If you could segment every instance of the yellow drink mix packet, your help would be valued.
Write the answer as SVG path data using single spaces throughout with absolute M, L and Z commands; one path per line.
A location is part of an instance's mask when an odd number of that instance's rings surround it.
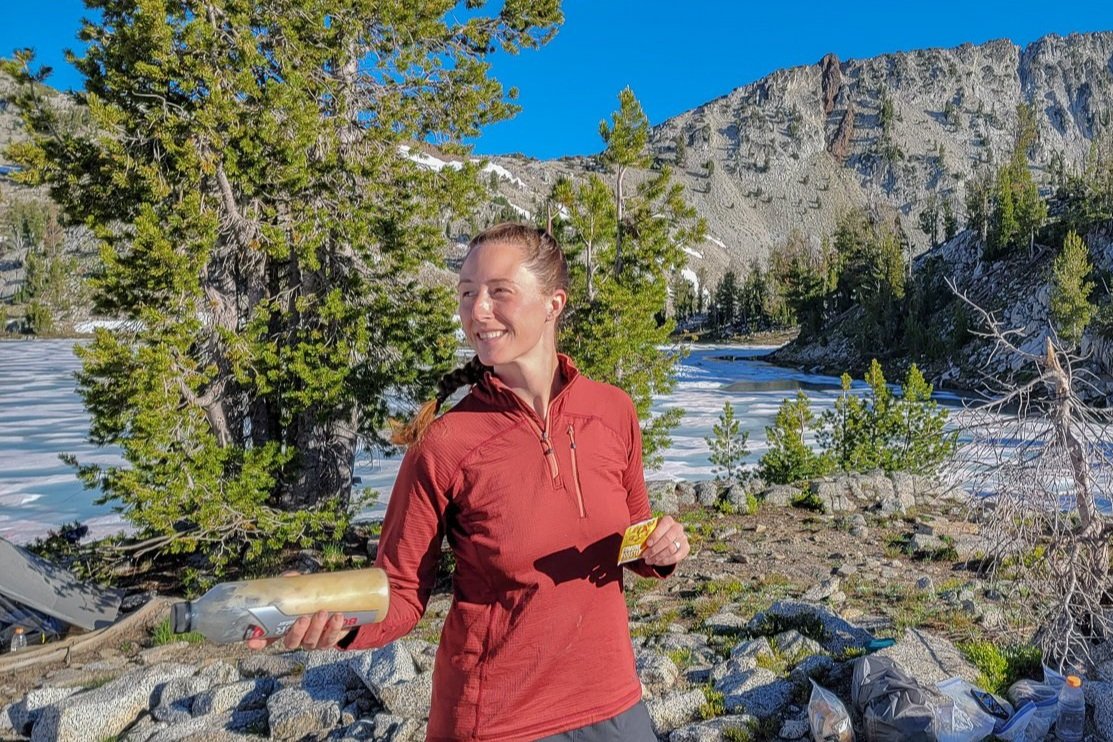
M 634 561 L 640 557 L 644 549 L 646 541 L 655 528 L 659 518 L 654 517 L 631 525 L 626 529 L 619 552 L 618 564 Z

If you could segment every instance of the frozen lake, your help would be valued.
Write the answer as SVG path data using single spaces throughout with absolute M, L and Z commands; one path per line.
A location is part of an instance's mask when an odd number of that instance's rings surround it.
M 80 365 L 73 353 L 73 340 L 0 342 L 0 536 L 22 544 L 63 523 L 80 519 L 97 536 L 120 530 L 122 521 L 111 505 L 95 505 L 97 493 L 83 488 L 71 469 L 58 458 L 68 452 L 84 463 L 112 464 L 121 461 L 117 451 L 97 447 L 87 442 L 88 417 L 75 390 L 74 373 Z M 672 446 L 665 452 L 663 468 L 645 472 L 648 479 L 706 479 L 712 476 L 705 436 L 709 436 L 725 401 L 730 401 L 742 426 L 749 434 L 750 462 L 756 462 L 767 448 L 764 428 L 773 422 L 780 402 L 802 388 L 807 391 L 817 412 L 832 405 L 839 391 L 839 379 L 774 366 L 760 359 L 771 348 L 742 346 L 699 346 L 680 364 L 675 392 L 654 401 L 654 412 L 679 407 L 686 411 L 679 427 L 674 431 Z M 361 515 L 373 517 L 381 513 L 397 472 L 400 459 L 377 457 L 363 451 L 355 469 L 365 485 L 381 492 L 379 504 Z M 940 401 L 958 403 L 955 396 L 943 393 Z

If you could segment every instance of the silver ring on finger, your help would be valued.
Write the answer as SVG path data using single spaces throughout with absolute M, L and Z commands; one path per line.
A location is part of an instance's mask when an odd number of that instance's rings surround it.
M 673 543 L 675 548 L 674 549 L 674 553 L 679 553 L 680 549 L 681 551 L 682 546 L 679 540 L 674 540 Z

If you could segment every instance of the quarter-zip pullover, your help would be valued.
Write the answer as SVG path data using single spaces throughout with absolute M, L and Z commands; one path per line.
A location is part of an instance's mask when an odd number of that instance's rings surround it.
M 629 524 L 651 517 L 643 474 L 641 435 L 635 408 L 623 390 L 582 377 L 566 356 L 559 356 L 564 385 L 550 403 L 545 420 L 490 373 L 458 404 L 432 423 L 423 440 L 407 452 L 387 506 L 376 562 L 389 576 L 392 597 L 385 621 L 361 627 L 348 648 L 378 647 L 410 632 L 422 615 L 431 592 L 443 537 L 455 553 L 453 597 L 436 657 L 428 740 L 531 740 L 606 720 L 632 707 L 642 697 L 628 629 L 628 615 L 622 591 L 622 568 L 616 565 L 622 534 Z M 639 561 L 626 565 L 642 576 L 665 576 L 671 569 L 656 569 Z

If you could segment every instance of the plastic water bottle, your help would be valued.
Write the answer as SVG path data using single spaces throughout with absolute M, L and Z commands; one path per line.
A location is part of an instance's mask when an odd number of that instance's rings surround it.
M 14 652 L 27 648 L 27 643 L 26 636 L 24 627 L 20 626 L 16 626 L 13 631 L 10 642 L 10 651 Z
M 1086 713 L 1085 698 L 1081 678 L 1072 675 L 1067 677 L 1066 681 L 1059 694 L 1059 715 L 1055 730 L 1057 739 L 1066 742 L 1074 742 L 1081 741 L 1084 736 Z
M 196 600 L 178 603 L 172 606 L 172 627 L 175 633 L 199 632 L 212 642 L 223 644 L 258 638 L 271 638 L 283 635 L 298 617 L 322 611 L 344 614 L 346 628 L 382 621 L 386 616 L 389 605 L 389 586 L 385 571 L 378 568 L 353 570 L 220 583 Z

